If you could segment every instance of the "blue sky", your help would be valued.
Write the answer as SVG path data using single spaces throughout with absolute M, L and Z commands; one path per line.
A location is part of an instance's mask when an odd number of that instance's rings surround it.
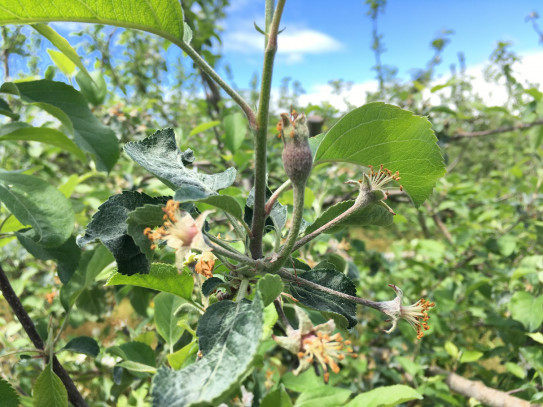
M 443 30 L 455 30 L 443 55 L 443 62 L 438 71 L 445 75 L 449 70 L 449 64 L 457 62 L 457 52 L 464 52 L 468 67 L 485 63 L 498 41 L 512 41 L 515 52 L 527 54 L 543 51 L 537 36 L 530 23 L 525 21 L 526 16 L 534 10 L 543 15 L 543 2 L 539 0 L 458 0 L 454 1 L 436 0 L 389 0 L 384 12 L 379 18 L 379 30 L 384 36 L 386 51 L 383 56 L 383 63 L 398 67 L 400 78 L 408 78 L 414 68 L 423 68 L 433 54 L 429 42 Z M 339 78 L 357 83 L 367 82 L 376 76 L 371 68 L 374 64 L 374 57 L 370 49 L 372 22 L 366 14 L 368 7 L 363 0 L 289 0 L 286 5 L 281 26 L 287 29 L 280 36 L 279 51 L 276 63 L 274 86 L 279 86 L 281 78 L 288 76 L 300 81 L 308 93 L 317 86 Z M 224 30 L 223 49 L 225 60 L 231 66 L 236 84 L 242 88 L 247 87 L 251 76 L 256 72 L 260 73 L 262 61 L 261 36 L 253 27 L 253 20 L 261 24 L 263 17 L 264 1 L 248 0 L 233 0 L 228 12 L 228 18 L 223 23 Z
M 457 53 L 463 52 L 470 72 L 481 89 L 493 93 L 487 100 L 497 104 L 496 92 L 484 83 L 483 66 L 499 41 L 510 41 L 513 45 L 512 49 L 524 57 L 524 62 L 518 66 L 520 77 L 533 82 L 543 82 L 543 44 L 538 43 L 539 38 L 526 18 L 534 10 L 543 16 L 543 1 L 536 0 L 388 0 L 384 13 L 380 14 L 378 22 L 386 50 L 382 57 L 382 63 L 399 68 L 399 79 L 408 79 L 415 68 L 423 68 L 433 55 L 430 42 L 444 30 L 453 30 L 450 41 L 443 54 L 443 61 L 438 68 L 438 82 L 446 80 L 450 64 L 458 62 Z M 344 110 L 346 99 L 356 105 L 364 104 L 366 91 L 376 91 L 375 73 L 371 68 L 375 63 L 373 54 L 370 48 L 372 23 L 367 15 L 368 7 L 363 0 L 287 0 L 281 26 L 285 30 L 279 37 L 279 49 L 276 60 L 273 87 L 276 96 L 283 77 L 289 77 L 300 82 L 306 93 L 299 101 L 301 107 L 310 102 L 316 104 L 325 100 Z M 219 22 L 223 29 L 221 50 L 224 58 L 217 70 L 224 75 L 224 64 L 230 65 L 236 87 L 246 90 L 253 75 L 261 73 L 263 37 L 254 28 L 253 21 L 263 27 L 264 0 L 231 0 L 226 19 Z M 75 45 L 78 40 L 69 34 L 79 30 L 82 25 L 74 23 L 54 23 L 54 27 Z M 332 95 L 332 88 L 326 83 L 338 79 L 353 82 L 352 88 L 341 95 Z M 165 56 L 170 64 L 179 63 L 181 51 L 172 46 Z M 80 47 L 78 51 L 91 69 L 97 55 L 86 55 Z M 12 58 L 13 72 L 25 69 L 25 62 L 17 58 Z M 43 70 L 52 62 L 46 57 L 39 62 Z M 162 83 L 167 87 L 175 79 L 167 77 Z M 42 52 L 51 47 L 46 40 Z M 59 73 L 56 80 L 65 80 Z M 184 63 L 190 66 L 190 62 L 185 58 Z M 543 30 L 543 17 L 539 20 Z

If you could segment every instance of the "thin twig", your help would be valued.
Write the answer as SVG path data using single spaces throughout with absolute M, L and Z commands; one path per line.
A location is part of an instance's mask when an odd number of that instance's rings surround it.
M 283 324 L 286 330 L 287 330 L 292 327 L 285 314 L 280 300 L 277 297 L 274 301 L 274 305 L 277 313 Z
M 449 138 L 449 141 L 453 141 L 468 137 L 478 137 L 509 132 L 520 130 L 525 130 L 537 126 L 543 125 L 543 119 L 539 119 L 529 123 L 519 123 L 512 126 L 505 126 L 494 129 L 487 130 L 481 131 L 467 132 L 459 131 L 454 135 Z
M 256 116 L 253 110 L 243 97 L 225 82 L 222 78 L 189 44 L 181 41 L 174 42 L 190 57 L 197 66 L 217 83 L 240 107 L 247 117 L 250 126 L 253 130 L 257 128 Z
M 301 277 L 293 275 L 285 268 L 282 268 L 277 271 L 277 273 L 280 277 L 285 279 L 295 284 L 302 285 L 333 295 L 337 297 L 345 299 L 349 301 L 369 307 L 377 310 L 382 311 L 381 307 L 379 303 L 354 296 L 340 292 L 318 284 L 304 279 Z
M 0 289 L 5 299 L 8 303 L 19 320 L 25 331 L 32 342 L 37 349 L 44 350 L 44 343 L 39 335 L 33 322 L 29 315 L 24 308 L 19 298 L 14 291 L 2 267 L 0 265 Z M 69 375 L 54 355 L 53 360 L 53 370 L 61 380 L 67 391 L 69 401 L 76 407 L 88 407 L 88 406 Z
M 454 244 L 454 242 L 452 236 L 448 230 L 446 226 L 441 219 L 438 212 L 436 212 L 428 202 L 425 202 L 425 207 L 429 212 L 434 222 L 445 238 L 450 244 Z

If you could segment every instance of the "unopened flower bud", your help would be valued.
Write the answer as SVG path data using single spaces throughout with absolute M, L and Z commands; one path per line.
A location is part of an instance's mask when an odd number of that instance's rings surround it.
M 293 184 L 304 186 L 311 171 L 313 164 L 312 156 L 308 141 L 309 135 L 309 131 L 306 118 L 304 114 L 298 114 L 294 111 L 290 116 L 285 113 L 281 114 L 281 121 L 278 126 L 282 140 L 284 145 L 282 157 L 285 170 L 289 178 Z

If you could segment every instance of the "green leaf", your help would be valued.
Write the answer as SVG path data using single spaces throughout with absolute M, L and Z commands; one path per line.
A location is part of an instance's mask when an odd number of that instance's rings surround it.
M 233 324 L 231 320 L 238 317 L 240 313 L 248 312 L 247 311 L 251 305 L 244 303 L 240 304 L 232 301 L 221 301 L 211 305 L 200 319 L 198 325 L 196 333 L 199 340 L 199 349 L 204 354 L 210 353 L 214 346 L 224 341 L 222 336 L 233 334 L 229 331 L 223 331 L 221 336 L 217 330 L 217 327 L 229 325 Z
M 233 303 L 229 301 L 221 301 L 210 306 L 200 320 L 198 327 L 198 334 L 200 341 L 200 348 L 204 355 L 201 360 L 181 370 L 174 371 L 166 368 L 161 368 L 153 379 L 153 388 L 152 393 L 155 406 L 165 406 L 176 405 L 186 407 L 200 405 L 218 405 L 221 399 L 227 395 L 235 388 L 239 387 L 239 383 L 249 370 L 257 353 L 263 330 L 263 304 L 258 290 L 252 303 L 244 302 Z M 209 341 L 202 336 L 202 332 L 208 333 L 212 332 L 213 340 Z M 209 323 L 214 324 L 220 321 L 219 325 L 206 325 Z M 206 342 L 207 346 L 202 347 L 202 341 Z
M 538 329 L 543 321 L 543 295 L 536 297 L 527 292 L 519 292 L 514 293 L 509 303 L 509 310 L 510 308 L 512 318 L 522 323 L 525 328 L 529 331 L 532 332 Z
M 130 212 L 146 204 L 166 204 L 168 197 L 160 197 L 154 198 L 142 193 L 131 191 L 126 191 L 122 193 L 111 197 L 99 207 L 99 211 L 95 213 L 91 221 L 87 226 L 85 235 L 77 239 L 77 243 L 81 247 L 95 240 L 100 240 L 114 256 L 117 262 L 119 273 L 129 275 L 140 273 L 147 273 L 149 270 L 149 261 L 128 233 L 128 226 L 126 222 Z
M 183 12 L 180 3 L 176 0 L 150 0 L 143 2 L 136 1 L 128 5 L 122 2 L 101 0 L 81 0 L 75 3 L 70 3 L 68 8 L 48 3 L 44 4 L 41 0 L 27 0 L 23 3 L 7 1 L 2 3 L 0 10 L 0 24 L 28 24 L 49 21 L 74 21 L 118 26 L 146 31 L 159 35 L 175 43 L 183 42 Z
M 241 207 L 236 199 L 227 195 L 207 195 L 207 192 L 202 191 L 199 187 L 188 186 L 177 190 L 174 197 L 175 200 L 182 203 L 187 202 L 202 202 L 222 210 L 230 214 L 240 221 L 243 221 L 243 212 Z
M 142 363 L 131 361 L 124 361 L 116 365 L 126 369 L 133 372 L 144 373 L 148 373 L 155 374 L 157 370 L 155 367 L 147 365 Z
M 277 275 L 266 274 L 265 276 L 261 278 L 258 282 L 258 288 L 261 294 L 264 307 L 268 306 L 271 303 L 280 295 L 284 288 L 283 283 L 281 278 Z
M 543 376 L 543 351 L 541 346 L 529 346 L 520 348 L 521 355 L 525 358 L 527 363 L 533 367 L 539 375 L 539 376 Z
M 93 72 L 89 74 L 84 74 L 81 70 L 76 74 L 75 78 L 80 88 L 81 92 L 85 97 L 92 105 L 97 106 L 103 103 L 107 95 L 107 85 L 105 81 L 104 77 L 101 72 L 97 71 Z
M 414 377 L 415 376 L 420 372 L 423 370 L 422 366 L 418 363 L 409 358 L 401 356 L 396 356 L 395 359 L 402 367 L 405 372 Z
M 139 363 L 147 366 L 154 367 L 156 366 L 155 356 L 154 352 L 150 346 L 141 342 L 131 341 L 133 342 L 127 342 L 121 345 L 117 346 L 113 346 L 107 349 L 106 352 L 119 357 L 126 361 L 130 361 Z
M 424 399 L 416 390 L 404 385 L 394 385 L 392 386 L 388 386 L 380 387 L 358 395 L 355 398 L 345 405 L 345 407 L 392 407 L 405 402 L 418 399 L 419 400 Z
M 223 119 L 223 126 L 225 133 L 225 143 L 227 148 L 233 153 L 234 153 L 238 150 L 246 136 L 247 132 L 247 123 L 245 118 L 240 112 L 236 112 L 228 115 Z
M 57 247 L 63 244 L 70 236 L 74 228 L 75 218 L 70 201 L 65 198 L 63 194 L 47 183 L 36 177 L 15 172 L 0 171 L 0 199 L 8 209 L 22 224 L 32 226 L 32 230 L 25 233 L 25 237 L 29 238 L 42 247 Z
M 34 104 L 60 120 L 67 130 L 73 133 L 74 141 L 81 149 L 90 153 L 95 161 L 99 171 L 111 171 L 119 156 L 119 148 L 118 141 L 113 131 L 99 122 L 89 109 L 87 101 L 80 92 L 65 83 L 46 80 L 2 84 L 0 91 L 19 95 L 24 102 Z
M 85 296 L 81 294 L 92 293 L 91 288 L 96 278 L 103 270 L 107 266 L 115 259 L 113 257 L 104 246 L 100 245 L 93 251 L 86 251 L 82 253 L 77 270 L 67 284 L 61 287 L 60 294 L 61 303 L 66 310 L 72 307 L 80 297 L 83 301 Z
M 382 164 L 391 171 L 399 171 L 402 185 L 418 207 L 431 193 L 436 182 L 445 172 L 443 158 L 430 124 L 426 118 L 414 115 L 397 107 L 378 102 L 368 104 L 354 110 L 341 118 L 327 133 L 318 147 L 315 158 L 315 164 L 326 162 L 347 162 L 361 165 L 378 167 Z
M 322 387 L 315 388 L 302 392 L 296 401 L 294 407 L 313 407 L 318 405 L 320 407 L 336 407 L 344 404 L 351 394 L 351 391 L 346 389 L 328 386 L 320 386 Z
M 114 273 L 107 282 L 106 286 L 119 285 L 129 285 L 143 287 L 174 294 L 187 300 L 191 300 L 194 282 L 192 276 L 188 273 L 179 274 L 173 265 L 158 263 L 152 263 L 148 274 L 142 274 L 126 275 L 119 273 Z
M 188 170 L 185 166 L 183 158 L 183 154 L 178 148 L 176 144 L 174 130 L 168 129 L 159 130 L 152 135 L 141 141 L 127 143 L 124 148 L 126 153 L 135 161 L 151 173 L 158 177 L 161 181 L 174 190 L 180 189 L 182 187 L 190 187 L 201 192 L 201 195 L 215 195 L 217 190 L 225 188 L 231 185 L 235 181 L 236 171 L 233 167 L 221 173 L 211 175 L 199 173 L 195 170 Z
M 456 345 L 450 341 L 446 341 L 444 344 L 444 347 L 447 353 L 451 356 L 453 360 L 457 360 L 458 359 L 459 351 Z
M 19 114 L 14 113 L 9 105 L 4 99 L 0 99 L 0 115 L 8 116 L 9 117 L 15 120 L 19 119 Z
M 393 214 L 386 208 L 378 204 L 370 204 L 354 213 L 333 227 L 323 233 L 336 233 L 345 227 L 350 226 L 356 227 L 372 225 L 387 227 L 393 223 Z M 305 234 L 311 233 L 343 213 L 353 205 L 355 201 L 351 200 L 338 203 L 330 207 L 310 225 L 305 229 Z
M 194 354 L 198 351 L 198 347 L 196 339 L 195 339 L 177 351 L 173 353 L 167 355 L 168 362 L 174 370 L 179 370 L 186 361 L 188 357 Z
M 499 250 L 499 252 L 503 255 L 501 256 L 507 257 L 511 255 L 516 249 L 517 245 L 517 237 L 512 235 L 504 235 L 497 239 L 497 243 Z
M 509 362 L 508 361 L 505 365 L 507 371 L 511 373 L 517 377 L 521 379 L 525 379 L 526 375 L 526 372 L 524 368 L 515 363 Z
M 0 376 L 0 399 L 4 407 L 18 407 L 20 403 L 20 399 L 17 393 L 10 383 L 5 380 Z
M 66 58 L 74 65 L 78 67 L 83 74 L 90 78 L 89 74 L 86 69 L 83 63 L 75 50 L 66 39 L 59 34 L 52 28 L 45 24 L 33 24 L 32 27 L 51 42 L 62 54 Z M 73 71 L 73 67 L 71 72 L 66 73 L 58 63 L 54 61 L 57 66 L 67 75 L 70 75 Z M 48 51 L 51 56 L 50 50 Z
M 100 349 L 98 344 L 95 339 L 87 336 L 82 336 L 71 339 L 62 349 L 95 357 L 99 354 Z
M 310 369 L 305 371 L 298 375 L 295 375 L 290 371 L 286 373 L 282 376 L 281 381 L 287 389 L 297 392 L 301 393 L 307 390 L 307 389 L 321 387 L 325 386 L 323 378 L 316 375 L 314 369 Z
M 76 144 L 60 131 L 55 129 L 43 127 L 24 127 L 0 136 L 0 141 L 14 140 L 15 141 L 34 141 L 49 144 L 60 148 L 72 154 L 82 161 L 87 161 L 84 152 L 78 148 Z
M 470 350 L 464 350 L 461 355 L 460 358 L 460 363 L 469 363 L 474 362 L 478 360 L 484 355 L 483 352 Z
M 184 329 L 176 324 L 181 318 L 174 315 L 179 306 L 186 302 L 184 299 L 170 293 L 163 292 L 158 294 L 154 299 L 155 309 L 155 316 L 154 314 L 156 328 L 158 332 L 167 343 L 172 346 L 180 339 Z
M 528 336 L 535 341 L 541 344 L 543 344 L 543 334 L 540 332 L 536 332 L 538 333 L 527 333 L 526 335 Z
M 57 264 L 57 269 L 58 275 L 62 283 L 65 284 L 69 281 L 76 270 L 81 256 L 81 250 L 77 244 L 74 236 L 72 236 L 61 245 L 53 248 L 47 248 L 38 244 L 31 238 L 27 237 L 25 233 L 18 232 L 16 234 L 19 241 L 26 250 L 35 257 L 42 260 L 54 260 Z
M 319 290 L 302 285 L 291 281 L 288 285 L 292 295 L 303 304 L 307 306 L 321 311 L 332 312 L 342 315 L 348 320 L 349 324 L 348 328 L 351 328 L 357 324 L 356 309 L 356 303 Z M 323 286 L 352 296 L 356 296 L 356 288 L 353 282 L 342 273 L 328 269 L 314 269 L 299 275 L 301 278 Z
M 202 294 L 206 296 L 208 296 L 212 294 L 218 287 L 228 285 L 227 283 L 226 283 L 221 279 L 217 277 L 212 277 L 207 279 L 206 279 L 202 285 Z
M 212 121 L 208 122 L 202 123 L 197 126 L 193 128 L 189 134 L 189 136 L 192 136 L 196 134 L 200 133 L 217 126 L 220 125 L 220 121 Z
M 280 385 L 273 391 L 267 394 L 261 402 L 260 407 L 292 407 L 292 403 L 285 389 L 283 384 Z
M 51 364 L 48 364 L 43 372 L 39 375 L 34 384 L 33 389 L 33 401 L 35 407 L 68 407 L 68 397 L 67 392 L 60 378 L 53 372 Z
M 47 52 L 54 63 L 67 77 L 71 77 L 76 67 L 75 63 L 69 59 L 66 55 L 59 51 L 51 49 L 47 49 Z

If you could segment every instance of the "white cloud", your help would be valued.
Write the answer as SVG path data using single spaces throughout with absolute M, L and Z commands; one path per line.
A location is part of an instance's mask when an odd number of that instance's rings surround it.
M 50 24 L 55 30 L 70 33 L 81 31 L 85 26 L 84 23 L 76 22 L 54 22 Z
M 502 106 L 506 104 L 508 96 L 507 90 L 503 77 L 499 82 L 487 81 L 485 78 L 484 72 L 489 63 L 487 60 L 485 63 L 476 65 L 468 68 L 466 72 L 475 93 L 479 95 L 487 106 Z M 513 74 L 519 83 L 527 87 L 530 84 L 537 84 L 541 86 L 543 82 L 543 75 L 541 69 L 543 65 L 543 51 L 534 52 L 519 54 L 521 60 L 513 65 Z M 440 103 L 440 96 L 450 92 L 449 87 L 441 91 L 432 94 L 428 89 L 424 94 L 431 104 L 435 105 Z M 433 85 L 445 83 L 450 77 L 448 76 L 437 81 Z
M 363 105 L 366 101 L 366 96 L 367 92 L 373 92 L 377 91 L 378 87 L 377 81 L 373 80 L 365 82 L 354 84 L 340 94 L 334 94 L 334 88 L 328 84 L 324 84 L 313 86 L 307 93 L 300 96 L 299 101 L 301 106 L 305 106 L 309 104 L 313 104 L 317 105 L 326 101 L 341 111 L 346 111 L 348 108 L 348 103 L 357 106 Z
M 292 63 L 301 62 L 305 54 L 319 54 L 338 51 L 344 48 L 343 44 L 327 34 L 315 30 L 307 29 L 289 30 L 288 28 L 278 36 L 278 55 L 286 56 L 286 61 Z M 238 31 L 230 33 L 226 33 L 224 41 L 224 51 L 247 53 L 253 53 L 262 52 L 264 44 L 264 36 L 256 31 Z
M 299 97 L 300 106 L 310 104 L 319 104 L 323 102 L 328 102 L 341 111 L 346 111 L 349 103 L 356 106 L 360 106 L 366 103 L 366 92 L 376 92 L 379 84 L 374 80 L 353 84 L 349 89 L 344 91 L 339 95 L 333 94 L 333 87 L 328 84 L 320 84 L 311 87 L 307 93 Z M 504 83 L 486 82 L 484 75 L 484 70 L 488 63 L 469 67 L 466 72 L 467 76 L 471 78 L 470 82 L 473 86 L 474 92 L 480 96 L 485 104 L 489 106 L 497 106 L 504 105 L 507 100 L 507 91 Z M 543 51 L 520 54 L 521 60 L 513 66 L 513 72 L 517 80 L 524 85 L 537 84 L 541 87 L 543 83 L 543 74 L 541 68 L 543 64 Z M 427 88 L 422 95 L 433 105 L 440 105 L 442 96 L 450 92 L 450 87 L 433 93 Z M 432 86 L 446 83 L 450 76 L 446 76 L 435 81 Z

